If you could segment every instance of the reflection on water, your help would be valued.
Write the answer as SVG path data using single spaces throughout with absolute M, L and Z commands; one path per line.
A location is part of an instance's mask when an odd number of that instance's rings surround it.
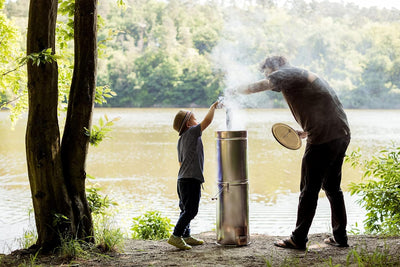
M 115 125 L 111 140 L 107 139 L 97 147 L 90 147 L 87 164 L 88 173 L 97 178 L 87 183 L 101 187 L 103 192 L 119 203 L 119 212 L 116 216 L 116 222 L 125 229 L 129 228 L 132 218 L 147 210 L 158 209 L 175 223 L 178 215 L 176 188 L 176 178 L 178 170 L 176 146 L 178 137 L 172 126 L 172 121 L 177 109 L 95 109 L 95 122 L 106 113 L 109 118 L 122 117 Z M 278 121 L 299 129 L 288 110 L 246 110 L 240 113 L 248 131 L 248 163 L 250 219 L 250 232 L 274 235 L 288 235 L 294 228 L 298 197 L 300 164 L 304 148 L 294 151 L 283 148 L 274 139 L 271 133 L 271 126 Z M 14 130 L 11 130 L 7 112 L 0 112 L 0 211 L 2 215 L 0 219 L 0 253 L 15 249 L 18 245 L 15 239 L 22 236 L 23 232 L 28 226 L 28 212 L 31 207 L 30 190 L 26 170 L 24 139 L 26 119 L 19 121 Z M 400 111 L 394 110 L 351 110 L 347 111 L 352 133 L 352 139 L 348 152 L 360 147 L 367 153 L 372 153 L 391 144 L 392 141 L 400 144 Z M 194 233 L 215 229 L 216 202 L 210 199 L 216 194 L 216 153 L 215 130 L 225 130 L 225 110 L 217 110 L 213 124 L 203 133 L 203 139 L 205 154 L 205 183 L 199 213 L 192 225 Z M 322 192 L 317 212 L 310 232 L 330 232 L 330 208 L 327 200 Z M 355 197 L 345 194 L 349 220 L 349 228 L 356 223 L 360 226 L 365 214 L 355 202 Z M 345 191 L 349 182 L 356 182 L 360 180 L 359 170 L 354 170 L 345 164 L 344 168 L 343 187 Z M 207 109 L 195 109 L 196 116 L 200 119 L 206 115 Z

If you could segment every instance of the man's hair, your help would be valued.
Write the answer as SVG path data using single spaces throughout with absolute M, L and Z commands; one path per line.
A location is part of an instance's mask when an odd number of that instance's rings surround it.
M 273 70 L 274 71 L 287 64 L 288 64 L 288 60 L 283 56 L 270 56 L 272 57 L 267 57 L 260 65 L 260 71 L 262 71 L 262 72 L 267 68 L 269 68 Z

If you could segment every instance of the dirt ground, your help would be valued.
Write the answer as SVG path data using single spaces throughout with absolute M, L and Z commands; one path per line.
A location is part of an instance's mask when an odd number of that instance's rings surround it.
M 322 240 L 328 236 L 324 234 L 314 234 L 309 236 L 308 250 L 303 251 L 274 247 L 273 242 L 283 237 L 263 235 L 251 235 L 249 245 L 239 247 L 231 246 L 223 246 L 216 244 L 216 232 L 207 232 L 195 236 L 206 240 L 204 245 L 194 247 L 187 251 L 181 251 L 168 244 L 165 240 L 157 241 L 135 240 L 130 239 L 126 240 L 123 252 L 106 254 L 106 256 L 99 254 L 92 254 L 86 257 L 75 259 L 64 259 L 54 256 L 39 256 L 32 265 L 32 257 L 20 250 L 7 255 L 0 256 L 0 266 L 121 266 L 362 266 L 357 264 L 357 256 L 363 258 L 364 266 L 376 266 L 368 264 L 368 258 L 385 256 L 378 261 L 384 266 L 400 266 L 400 237 L 382 238 L 375 236 L 358 235 L 349 237 L 349 248 L 339 248 L 324 244 Z M 349 258 L 350 262 L 346 263 Z

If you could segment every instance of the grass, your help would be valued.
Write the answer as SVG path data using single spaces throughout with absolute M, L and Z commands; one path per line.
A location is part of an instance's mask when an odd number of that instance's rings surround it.
M 359 246 L 352 249 L 348 252 L 345 263 L 341 263 L 335 262 L 335 257 L 329 256 L 327 259 L 320 256 L 314 261 L 313 266 L 340 267 L 350 266 L 365 267 L 389 267 L 400 266 L 400 256 L 398 255 L 392 256 L 389 252 L 389 248 L 385 245 L 384 249 L 377 247 L 374 251 L 370 251 L 364 246 Z M 289 267 L 287 266 L 296 267 L 305 266 L 303 261 L 301 259 L 307 257 L 308 250 L 306 250 L 305 253 L 300 256 L 287 257 L 282 260 L 284 261 L 278 260 L 279 256 L 275 257 L 273 255 L 268 258 L 263 257 L 265 262 L 265 266 L 270 267 L 274 266 L 281 267 Z
M 372 253 L 367 251 L 367 249 L 362 247 L 358 249 L 357 248 L 353 249 L 348 253 L 347 257 L 346 266 L 349 266 L 353 264 L 357 264 L 357 266 L 373 266 L 377 267 L 382 266 L 399 266 L 399 260 L 398 256 L 394 258 L 390 255 L 387 246 L 383 249 L 376 248 Z
M 114 225 L 113 221 L 111 216 L 105 215 L 94 218 L 94 222 L 95 228 L 94 226 L 96 245 L 101 251 L 105 252 L 114 251 L 118 251 L 123 249 L 123 242 L 125 238 L 123 231 L 119 228 L 113 227 Z

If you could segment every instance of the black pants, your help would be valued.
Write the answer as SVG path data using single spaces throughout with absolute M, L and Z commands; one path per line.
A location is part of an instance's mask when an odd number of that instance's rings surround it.
M 180 215 L 173 232 L 174 236 L 179 236 L 186 237 L 190 236 L 190 223 L 193 218 L 197 215 L 200 201 L 201 193 L 201 184 L 199 180 L 193 179 L 178 179 L 177 190 L 179 198 Z
M 343 193 L 340 186 L 342 173 L 342 166 L 345 153 L 350 141 L 350 136 L 346 136 L 323 144 L 317 145 L 307 144 L 302 162 L 300 193 L 297 216 L 296 227 L 291 236 L 294 242 L 299 245 L 305 245 L 308 240 L 307 236 L 316 211 L 318 197 L 321 187 L 325 192 L 330 203 L 331 211 L 331 222 L 335 241 L 341 244 L 347 244 L 347 238 L 346 229 L 347 219 Z

